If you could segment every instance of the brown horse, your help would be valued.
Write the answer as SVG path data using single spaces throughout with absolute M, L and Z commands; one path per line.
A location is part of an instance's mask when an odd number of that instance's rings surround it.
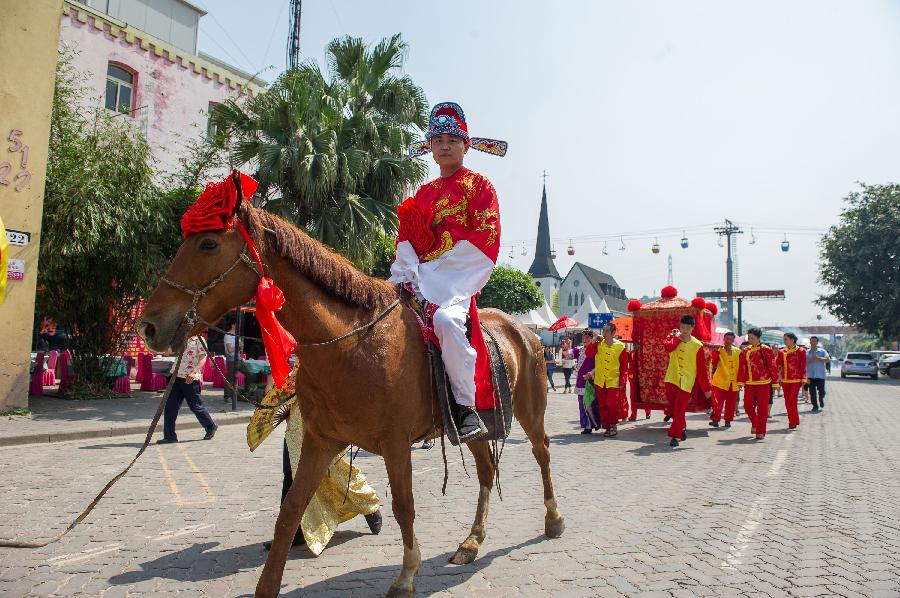
M 276 216 L 240 201 L 235 213 L 255 241 L 269 276 L 285 291 L 286 303 L 278 318 L 297 340 L 299 404 L 305 427 L 298 472 L 278 515 L 273 542 L 255 592 L 258 597 L 277 596 L 288 553 L 303 512 L 333 458 L 351 443 L 384 458 L 392 492 L 393 512 L 401 529 L 404 546 L 403 569 L 387 596 L 412 596 L 421 558 L 413 527 L 415 514 L 412 487 L 411 444 L 440 433 L 422 336 L 414 316 L 400 305 L 366 331 L 326 347 L 302 346 L 333 339 L 371 322 L 398 298 L 395 287 L 362 274 L 346 260 Z M 149 299 L 139 329 L 150 350 L 162 352 L 177 349 L 189 335 L 202 328 L 202 322 L 216 322 L 234 307 L 252 299 L 259 279 L 240 233 L 233 228 L 225 231 L 192 234 L 184 240 L 165 277 Z M 514 397 L 514 414 L 530 440 L 543 480 L 546 536 L 557 537 L 564 533 L 564 519 L 558 511 L 550 474 L 549 442 L 544 429 L 546 375 L 540 346 L 533 334 L 503 312 L 485 309 L 480 320 L 498 341 Z M 467 444 L 476 462 L 480 489 L 474 524 L 451 561 L 460 565 L 474 560 L 486 534 L 488 504 L 496 470 L 486 441 Z M 194 299 L 187 293 L 185 289 L 205 289 Z

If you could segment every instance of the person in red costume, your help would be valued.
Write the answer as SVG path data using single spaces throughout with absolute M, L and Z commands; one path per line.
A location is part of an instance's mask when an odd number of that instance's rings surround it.
M 751 422 L 751 433 L 758 440 L 765 439 L 771 388 L 773 384 L 778 384 L 778 369 L 776 365 L 774 352 L 771 347 L 760 342 L 762 331 L 758 328 L 750 328 L 747 335 L 750 345 L 743 350 L 740 360 L 738 374 L 738 383 L 744 387 L 744 408 Z
M 466 119 L 461 107 L 457 103 L 445 102 L 437 105 L 431 111 L 425 144 L 417 143 L 411 149 L 411 155 L 420 155 L 430 150 L 440 169 L 440 177 L 423 185 L 398 207 L 399 226 L 395 261 L 391 268 L 390 282 L 402 285 L 424 303 L 426 315 L 432 317 L 434 333 L 440 345 L 451 388 L 459 409 L 458 431 L 461 441 L 472 440 L 486 431 L 475 409 L 476 387 L 476 352 L 466 335 L 467 316 L 476 323 L 475 298 L 487 282 L 496 263 L 500 246 L 500 221 L 497 194 L 487 177 L 463 167 L 464 157 L 470 146 L 494 155 L 504 155 L 506 146 L 504 142 L 469 137 Z
M 699 386 L 707 399 L 711 396 L 710 379 L 702 343 L 692 335 L 696 321 L 693 316 L 685 315 L 680 318 L 679 330 L 673 330 L 671 336 L 665 340 L 665 347 L 669 354 L 668 365 L 665 377 L 665 387 L 669 405 L 669 410 L 672 420 L 668 433 L 670 440 L 670 446 L 674 448 L 679 446 L 679 440 L 686 441 L 686 410 L 695 386 Z
M 799 425 L 800 421 L 798 411 L 797 399 L 801 387 L 808 382 L 806 371 L 806 350 L 797 346 L 797 336 L 793 333 L 789 332 L 784 335 L 785 347 L 779 351 L 777 362 L 780 381 L 786 408 L 788 415 L 789 429 L 794 431 Z

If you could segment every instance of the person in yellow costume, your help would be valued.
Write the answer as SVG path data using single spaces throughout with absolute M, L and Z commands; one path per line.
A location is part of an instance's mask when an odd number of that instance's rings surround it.
M 667 369 L 664 381 L 672 421 L 668 433 L 671 448 L 679 447 L 679 441 L 686 441 L 686 410 L 695 387 L 698 385 L 706 398 L 711 398 L 711 387 L 702 343 L 692 335 L 696 322 L 692 315 L 683 315 L 680 320 L 679 329 L 673 330 L 671 335 L 663 342 L 669 356 Z
M 605 428 L 604 436 L 611 437 L 617 435 L 617 423 L 622 414 L 622 404 L 624 396 L 625 384 L 629 369 L 630 359 L 624 343 L 615 338 L 616 326 L 609 322 L 601 331 L 603 339 L 598 345 L 597 353 L 595 357 L 595 369 L 585 375 L 585 379 L 592 379 L 595 387 L 595 393 L 599 409 L 601 426 Z
M 738 385 L 737 378 L 741 351 L 732 345 L 736 335 L 731 331 L 727 331 L 724 335 L 724 345 L 712 354 L 712 364 L 715 369 L 712 381 L 712 409 L 710 426 L 717 428 L 724 412 L 724 428 L 730 428 L 736 410 L 738 399 Z
M 346 451 L 333 460 L 303 515 L 293 545 L 305 544 L 314 555 L 319 555 L 327 545 L 339 524 L 363 514 L 373 535 L 380 533 L 382 522 L 379 497 L 358 468 L 350 464 Z M 247 431 L 247 441 L 251 451 L 255 450 L 281 421 L 287 420 L 283 453 L 284 479 L 281 500 L 286 496 L 298 467 L 303 437 L 303 423 L 295 396 L 279 409 L 257 409 L 251 418 Z M 262 405 L 277 405 L 281 400 L 294 394 L 295 375 L 290 375 L 284 389 L 271 388 L 262 401 Z M 268 550 L 272 542 L 267 542 L 263 545 Z

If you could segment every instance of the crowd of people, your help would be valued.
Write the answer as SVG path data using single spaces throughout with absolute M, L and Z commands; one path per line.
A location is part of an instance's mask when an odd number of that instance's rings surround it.
M 771 408 L 777 397 L 784 400 L 789 430 L 797 430 L 800 424 L 798 402 L 812 402 L 811 412 L 818 412 L 825 407 L 825 380 L 830 357 L 814 335 L 808 347 L 799 345 L 797 336 L 791 332 L 784 334 L 782 347 L 774 347 L 761 342 L 761 329 L 751 328 L 741 347 L 734 346 L 736 335 L 729 331 L 724 334 L 722 345 L 705 348 L 703 343 L 693 336 L 695 320 L 687 314 L 663 341 L 669 359 L 664 379 L 666 404 L 653 407 L 664 411 L 664 421 L 670 423 L 668 434 L 671 446 L 676 447 L 687 439 L 686 412 L 692 396 L 702 396 L 709 401 L 709 427 L 730 429 L 742 406 L 750 421 L 750 435 L 760 441 L 766 437 Z M 635 380 L 637 368 L 637 348 L 625 344 L 616 334 L 616 325 L 609 323 L 597 337 L 591 329 L 582 329 L 578 347 L 567 337 L 561 341 L 558 353 L 549 347 L 544 348 L 544 359 L 547 367 L 549 390 L 556 390 L 553 374 L 557 368 L 562 370 L 564 381 L 563 393 L 574 393 L 578 397 L 579 423 L 582 435 L 600 431 L 606 437 L 617 436 L 619 423 L 636 420 L 639 406 L 648 420 L 652 412 L 646 403 L 639 404 Z

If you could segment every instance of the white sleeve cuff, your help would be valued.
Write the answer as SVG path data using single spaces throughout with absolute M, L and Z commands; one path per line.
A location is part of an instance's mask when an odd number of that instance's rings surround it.
M 435 260 L 417 265 L 417 269 L 419 289 L 426 300 L 442 307 L 448 307 L 468 300 L 482 289 L 488 281 L 494 267 L 493 261 L 474 245 L 465 240 L 458 243 L 449 251 Z
M 395 260 L 390 269 L 391 275 L 387 282 L 395 284 L 410 283 L 418 293 L 419 283 L 419 259 L 414 249 L 409 241 L 403 241 L 397 245 Z

